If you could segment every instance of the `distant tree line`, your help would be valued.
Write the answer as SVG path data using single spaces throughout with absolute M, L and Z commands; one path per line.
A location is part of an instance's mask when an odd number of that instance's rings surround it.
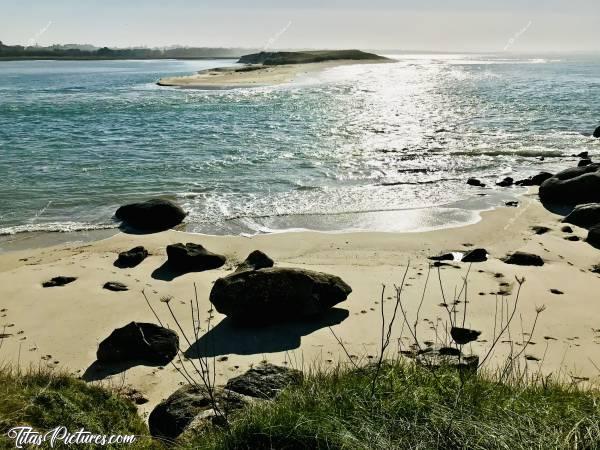
M 112 49 L 107 47 L 93 48 L 86 46 L 77 47 L 76 45 L 43 47 L 38 46 L 4 45 L 0 40 L 0 58 L 48 58 L 81 59 L 138 59 L 193 58 L 211 58 L 228 57 L 235 58 L 256 51 L 256 49 L 230 48 L 211 48 L 181 47 L 164 49 L 148 48 L 134 48 Z

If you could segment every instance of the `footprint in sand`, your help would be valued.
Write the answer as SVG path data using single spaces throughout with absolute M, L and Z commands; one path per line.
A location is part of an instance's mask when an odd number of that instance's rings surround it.
M 554 340 L 554 341 L 558 340 L 557 338 L 550 336 L 544 336 L 544 339 L 547 340 Z

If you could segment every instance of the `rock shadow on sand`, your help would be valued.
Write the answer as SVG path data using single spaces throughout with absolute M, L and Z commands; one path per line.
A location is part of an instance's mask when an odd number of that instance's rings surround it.
M 338 325 L 350 316 L 348 311 L 340 308 L 333 308 L 316 318 L 278 324 L 253 327 L 236 325 L 229 317 L 224 319 L 185 351 L 185 357 L 193 359 L 204 357 L 214 357 L 231 354 L 244 355 L 249 355 L 287 351 L 299 348 L 301 343 L 301 338 L 323 328 Z
M 153 271 L 151 275 L 152 278 L 157 280 L 169 282 L 180 276 L 190 273 L 190 271 L 181 270 L 173 266 L 174 265 L 167 260 L 165 263 Z
M 114 375 L 121 374 L 134 367 L 138 366 L 157 367 L 161 367 L 161 364 L 156 364 L 143 360 L 135 360 L 119 363 L 109 363 L 96 360 L 89 366 L 81 377 L 82 380 L 87 382 L 100 381 L 104 380 Z

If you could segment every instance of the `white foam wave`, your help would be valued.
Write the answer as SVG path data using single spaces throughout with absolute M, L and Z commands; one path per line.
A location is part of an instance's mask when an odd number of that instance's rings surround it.
M 15 234 L 33 232 L 65 232 L 87 231 L 107 229 L 117 228 L 117 224 L 94 224 L 75 222 L 49 222 L 51 223 L 27 224 L 0 228 L 0 236 L 15 235 Z

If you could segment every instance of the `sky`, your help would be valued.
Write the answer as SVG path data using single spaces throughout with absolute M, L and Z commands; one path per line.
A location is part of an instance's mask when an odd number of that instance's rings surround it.
M 161 47 L 174 45 L 208 47 L 287 48 L 332 48 L 389 49 L 424 51 L 547 52 L 600 51 L 600 8 L 597 0 L 367 0 L 304 0 L 300 1 L 272 0 L 168 0 L 0 0 L 0 40 L 7 44 L 36 44 L 43 45 L 75 43 L 114 47 L 148 46 Z

